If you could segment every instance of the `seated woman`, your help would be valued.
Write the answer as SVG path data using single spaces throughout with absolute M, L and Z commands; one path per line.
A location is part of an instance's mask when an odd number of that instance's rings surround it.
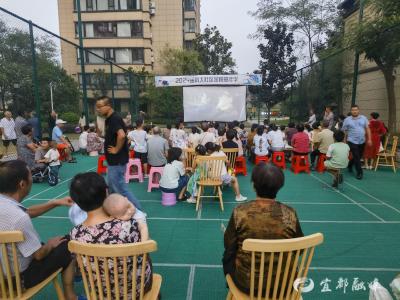
M 255 200 L 238 206 L 234 209 L 225 232 L 224 239 L 224 245 L 223 264 L 224 274 L 230 274 L 237 287 L 245 293 L 249 293 L 250 287 L 251 261 L 251 253 L 242 250 L 242 245 L 244 240 L 249 238 L 254 239 L 284 239 L 302 237 L 303 235 L 296 212 L 294 209 L 275 200 L 277 194 L 284 184 L 284 174 L 280 168 L 272 164 L 261 163 L 254 167 L 252 174 L 252 181 L 257 196 Z M 258 282 L 258 274 L 254 282 Z M 269 261 L 268 256 L 264 260 Z
M 255 137 L 254 138 L 254 143 L 255 149 L 254 147 L 254 152 L 256 156 L 267 156 L 268 154 L 269 144 L 267 138 L 267 134 L 264 134 L 264 126 L 258 126 Z
M 94 127 L 90 127 L 89 130 L 89 132 L 87 136 L 87 146 L 86 150 L 89 154 L 92 153 L 98 153 L 103 151 L 103 147 L 104 142 L 103 141 L 98 135 L 95 131 L 95 129 Z
M 182 153 L 182 149 L 177 147 L 171 147 L 168 151 L 167 163 L 164 168 L 163 173 L 159 182 L 161 191 L 165 193 L 175 193 L 180 201 L 186 200 L 185 195 L 186 187 L 188 180 L 183 162 L 181 161 Z
M 29 124 L 25 125 L 21 128 L 22 135 L 17 139 L 17 152 L 18 158 L 26 163 L 30 169 L 33 169 L 35 165 L 35 152 L 38 147 L 32 140 L 33 133 L 32 126 Z
M 239 202 L 246 201 L 248 197 L 244 197 L 240 192 L 239 184 L 237 179 L 234 175 L 230 175 L 227 171 L 227 169 L 225 165 L 222 167 L 221 174 L 221 179 L 223 184 L 232 186 L 232 188 L 235 194 L 235 201 Z M 207 150 L 208 155 L 212 157 L 225 157 L 227 166 L 230 167 L 229 161 L 225 153 L 221 150 L 220 146 L 217 145 L 211 142 L 207 142 L 205 146 Z
M 271 131 L 267 134 L 267 138 L 269 143 L 271 147 L 271 152 L 283 151 L 281 150 L 283 150 L 285 146 L 284 141 L 284 135 L 282 131 L 278 130 L 278 126 L 275 124 L 271 124 L 270 127 Z
M 107 196 L 107 186 L 103 177 L 94 172 L 89 172 L 76 175 L 71 182 L 70 193 L 72 200 L 83 210 L 87 213 L 87 219 L 80 225 L 74 227 L 70 234 L 70 238 L 79 242 L 95 244 L 120 244 L 141 242 L 141 240 L 138 223 L 134 218 L 127 221 L 116 219 L 106 213 L 103 207 L 103 203 Z M 151 289 L 152 283 L 152 265 L 149 258 L 145 267 L 144 289 L 146 293 Z M 135 279 L 137 283 L 136 292 L 136 297 L 139 297 L 141 277 L 139 274 Z M 115 299 L 115 293 L 114 276 L 110 276 L 112 293 L 112 298 Z M 119 260 L 118 270 L 119 276 L 123 277 L 123 261 Z M 132 261 L 128 259 L 127 264 L 127 272 L 129 275 L 132 271 L 133 265 Z M 132 278 L 128 277 L 128 294 L 131 294 Z M 137 265 L 139 271 L 142 267 L 142 258 L 138 256 Z M 119 279 L 120 287 L 119 285 L 120 293 L 123 294 L 123 282 Z M 101 277 L 104 278 L 105 271 L 101 265 L 100 272 Z M 114 267 L 109 265 L 109 272 L 114 272 Z M 103 294 L 106 294 L 105 282 L 102 283 L 104 289 Z M 94 272 L 93 276 L 96 276 Z
M 308 134 L 304 132 L 304 125 L 300 124 L 299 123 L 296 127 L 297 131 L 293 136 L 291 140 L 291 145 L 293 148 L 293 155 L 307 155 L 310 151 L 310 139 Z

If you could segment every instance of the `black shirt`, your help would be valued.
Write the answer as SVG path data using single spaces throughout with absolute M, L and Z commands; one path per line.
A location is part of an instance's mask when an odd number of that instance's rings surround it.
M 125 124 L 122 118 L 115 112 L 105 120 L 105 136 L 104 149 L 108 165 L 123 165 L 127 163 L 129 159 L 129 150 L 127 140 L 125 137 L 125 142 L 123 146 L 117 154 L 112 154 L 108 153 L 107 148 L 110 146 L 116 146 L 117 140 L 117 132 L 121 129 L 123 129 L 125 133 L 127 132 Z
M 231 140 L 228 140 L 222 143 L 222 147 L 227 149 L 234 148 L 238 148 L 238 144 L 235 142 Z

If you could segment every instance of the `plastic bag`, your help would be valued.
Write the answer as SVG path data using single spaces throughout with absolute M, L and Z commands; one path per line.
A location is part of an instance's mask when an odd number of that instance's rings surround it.
M 390 284 L 390 286 L 394 295 L 397 300 L 400 300 L 400 273 Z
M 387 289 L 380 284 L 376 279 L 369 287 L 370 287 L 369 300 L 393 300 L 392 296 L 390 294 Z

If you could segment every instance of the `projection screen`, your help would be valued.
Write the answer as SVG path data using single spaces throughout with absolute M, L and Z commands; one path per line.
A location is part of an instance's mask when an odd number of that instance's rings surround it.
M 242 121 L 246 120 L 246 86 L 211 86 L 207 87 L 203 86 L 197 86 L 193 87 L 183 87 L 184 122 L 211 121 L 222 121 L 229 122 L 235 120 Z

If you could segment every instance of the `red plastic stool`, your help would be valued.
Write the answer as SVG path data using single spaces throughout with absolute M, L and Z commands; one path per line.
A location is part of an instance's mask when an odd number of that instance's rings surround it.
M 275 151 L 277 152 L 273 152 L 272 159 L 272 163 L 279 167 L 283 169 L 286 169 L 285 152 L 281 151 Z
M 247 176 L 247 170 L 246 161 L 244 156 L 241 156 L 236 158 L 235 167 L 235 174 L 244 174 L 242 175 Z
M 326 159 L 327 159 L 326 154 L 319 153 L 318 158 L 316 170 L 317 172 L 322 173 L 325 171 L 325 167 L 324 163 Z
M 129 150 L 129 157 L 130 159 L 134 159 L 135 158 L 135 154 L 134 150 Z
M 295 174 L 299 174 L 297 173 L 302 172 L 310 173 L 310 167 L 308 155 L 294 155 L 292 158 L 292 169 Z
M 267 162 L 269 162 L 269 158 L 266 156 L 260 156 L 256 155 L 255 162 L 256 166 L 257 165 L 261 162 L 269 163 Z
M 107 166 L 103 163 L 106 162 L 106 158 L 105 155 L 101 155 L 100 157 L 99 155 L 98 161 L 97 172 L 99 175 L 107 173 Z

